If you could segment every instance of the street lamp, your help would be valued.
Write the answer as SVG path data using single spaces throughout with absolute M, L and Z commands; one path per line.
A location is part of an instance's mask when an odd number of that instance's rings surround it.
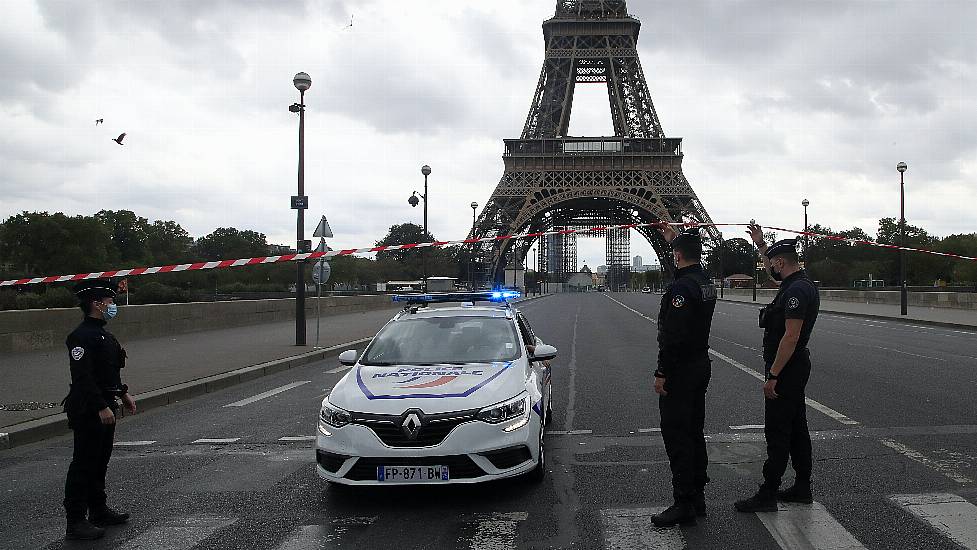
M 297 201 L 293 201 L 293 206 L 297 211 L 297 253 L 305 253 L 304 224 L 304 211 L 308 205 L 304 193 L 304 93 L 310 89 L 312 82 L 311 78 L 306 72 L 298 72 L 293 79 L 293 84 L 300 93 L 300 102 L 289 107 L 290 112 L 298 113 L 300 118 L 299 129 L 298 189 Z M 306 346 L 305 293 L 305 284 L 304 280 L 305 268 L 304 262 L 300 260 L 297 263 L 296 288 L 296 346 Z
M 804 260 L 807 261 L 807 255 L 809 243 L 808 226 L 808 220 L 807 209 L 810 204 L 810 201 L 804 198 L 801 203 L 804 208 L 804 230 L 805 234 L 804 245 Z
M 472 291 L 476 290 L 475 286 L 474 273 L 475 255 L 476 253 L 477 243 L 472 243 L 472 253 L 469 272 L 470 286 Z M 478 207 L 478 203 L 474 201 L 469 204 L 473 211 L 473 220 L 471 236 L 472 239 L 477 238 L 475 237 L 476 221 L 476 211 Z
M 897 169 L 900 174 L 900 246 L 905 248 L 905 227 L 906 223 L 905 214 L 904 183 L 904 174 L 909 166 L 904 162 L 898 162 Z M 906 278 L 905 250 L 900 249 L 900 270 L 901 292 L 901 315 L 908 315 L 908 292 Z
M 420 197 L 424 201 L 423 224 L 424 239 L 426 241 L 428 233 L 428 205 L 427 201 L 428 189 L 428 177 L 432 172 L 430 165 L 424 165 L 421 169 L 424 179 L 424 192 Z M 423 287 L 425 293 L 428 289 L 428 278 L 426 260 L 426 248 L 421 250 L 422 265 Z M 415 207 L 419 204 L 418 193 L 415 191 L 408 201 L 411 206 Z

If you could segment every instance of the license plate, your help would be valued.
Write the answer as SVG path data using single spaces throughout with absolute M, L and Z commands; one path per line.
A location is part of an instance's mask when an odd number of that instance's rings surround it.
M 427 465 L 423 466 L 377 466 L 377 480 L 381 482 L 390 483 L 436 483 L 450 481 L 449 470 L 447 466 L 437 465 Z

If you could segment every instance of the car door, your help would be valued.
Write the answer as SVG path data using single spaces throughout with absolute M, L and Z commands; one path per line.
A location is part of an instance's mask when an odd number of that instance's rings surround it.
M 547 405 L 544 410 L 550 410 L 551 388 L 551 367 L 548 361 L 531 361 L 530 366 L 535 373 L 539 391 L 543 398 L 543 404 Z M 526 347 L 532 346 L 534 347 L 543 343 L 534 333 L 527 319 L 520 312 L 517 316 L 520 334 Z

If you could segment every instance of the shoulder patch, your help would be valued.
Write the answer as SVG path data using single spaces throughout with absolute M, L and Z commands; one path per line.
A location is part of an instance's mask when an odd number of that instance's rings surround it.
M 685 298 L 681 295 L 677 295 L 673 297 L 672 302 L 672 306 L 675 308 L 680 308 L 684 306 L 685 304 Z
M 796 309 L 799 307 L 800 303 L 798 298 L 796 297 L 790 297 L 788 300 L 787 304 L 787 308 L 790 309 Z
M 71 349 L 70 353 L 72 360 L 78 361 L 82 359 L 85 353 L 85 349 L 79 346 Z

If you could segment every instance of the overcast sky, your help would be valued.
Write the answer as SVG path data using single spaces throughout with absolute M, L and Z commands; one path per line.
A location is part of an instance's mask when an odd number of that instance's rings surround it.
M 464 238 L 471 224 L 470 201 L 484 204 L 502 176 L 502 139 L 520 136 L 544 54 L 540 23 L 554 13 L 554 0 L 308 0 L 246 1 L 0 0 L 0 219 L 24 210 L 90 214 L 102 209 L 129 209 L 147 218 L 177 220 L 195 237 L 226 226 L 263 231 L 271 242 L 294 244 L 295 216 L 287 203 L 296 190 L 297 118 L 286 108 L 299 97 L 290 80 L 297 71 L 308 71 L 314 82 L 307 96 L 307 193 L 310 197 L 308 234 L 321 214 L 327 215 L 335 232 L 334 247 L 371 246 L 394 222 L 421 221 L 421 208 L 411 209 L 405 199 L 423 184 L 420 165 L 431 164 L 430 229 L 440 239 Z M 657 110 L 667 135 L 684 138 L 684 172 L 715 221 L 803 227 L 802 198 L 810 199 L 810 221 L 838 229 L 859 226 L 874 235 L 879 217 L 899 215 L 898 161 L 907 161 L 907 219 L 938 235 L 977 231 L 973 209 L 977 199 L 977 10 L 973 1 L 630 0 L 629 10 L 644 23 L 639 49 Z M 570 130 L 573 135 L 612 134 L 604 90 L 591 86 L 580 89 Z M 581 262 L 603 264 L 603 241 L 581 243 Z M 652 258 L 651 248 L 635 234 L 631 252 Z M 109 140 L 126 131 L 122 148 Z

